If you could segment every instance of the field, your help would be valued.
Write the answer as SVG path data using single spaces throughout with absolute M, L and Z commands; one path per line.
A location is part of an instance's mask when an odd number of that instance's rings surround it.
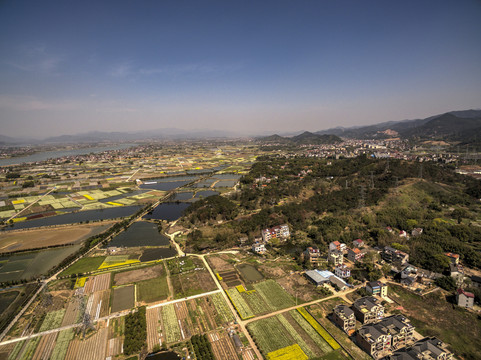
M 108 330 L 107 328 L 102 328 L 97 331 L 84 339 L 81 339 L 77 337 L 70 342 L 65 358 L 65 360 L 81 360 L 85 359 L 98 360 L 104 360 L 105 358 Z
M 174 306 L 173 304 L 168 304 L 170 305 L 163 306 L 161 310 L 162 322 L 163 335 L 167 343 L 172 343 L 181 340 L 181 333 Z
M 239 277 L 238 273 L 234 270 L 229 270 L 231 271 L 221 271 L 217 272 L 217 276 L 221 278 L 220 280 L 224 282 L 227 287 L 233 287 L 242 284 L 242 282 Z
M 138 301 L 147 303 L 154 302 L 166 299 L 169 295 L 169 290 L 166 277 L 161 277 L 159 278 L 155 278 L 143 281 L 137 283 Z
M 0 314 L 3 314 L 14 300 L 18 297 L 16 296 L 21 292 L 17 291 L 11 291 L 7 292 L 4 292 L 0 293 Z
M 350 358 L 345 354 L 340 352 L 339 345 L 334 349 L 306 319 L 295 309 L 290 312 L 259 320 L 252 322 L 248 325 L 248 329 L 259 348 L 266 358 L 271 359 L 297 359 L 288 356 L 301 356 L 298 358 L 320 358 L 325 359 L 330 358 L 337 359 Z M 294 345 L 299 346 L 299 349 L 287 348 Z M 331 338 L 330 342 L 338 344 Z
M 99 266 L 103 263 L 106 257 L 104 255 L 99 257 L 86 257 L 82 258 L 61 273 L 60 276 L 68 276 L 74 274 L 82 274 L 91 272 L 97 270 Z
M 216 293 L 216 294 L 211 295 L 211 298 L 217 313 L 216 318 L 217 323 L 219 324 L 228 323 L 232 321 L 234 321 L 234 317 L 229 307 L 226 303 L 224 298 L 220 293 Z
M 160 334 L 160 308 L 151 308 L 146 310 L 147 340 L 147 347 L 149 351 L 152 351 L 154 347 L 158 345 L 161 346 L 162 342 Z
M 118 312 L 124 310 L 130 309 L 130 308 L 134 307 L 134 285 L 125 286 L 113 289 L 113 298 L 111 306 L 111 313 Z
M 117 286 L 125 285 L 158 277 L 165 273 L 163 264 L 153 266 L 140 269 L 125 271 L 116 273 L 114 277 L 114 285 Z
M 53 228 L 46 231 L 43 229 L 4 232 L 0 235 L 0 253 L 32 249 L 65 244 L 80 243 L 89 237 L 99 234 L 108 228 L 110 224 L 97 225 L 87 224 L 85 225 L 79 225 L 57 228 Z
M 0 268 L 0 282 L 3 282 L 15 280 L 28 279 L 39 276 L 46 273 L 70 255 L 76 252 L 80 247 L 80 245 L 73 245 L 54 249 L 50 249 L 22 254 L 14 255 L 8 257 L 8 261 Z
M 84 294 L 90 294 L 99 291 L 107 290 L 111 287 L 110 286 L 111 275 L 109 273 L 105 274 L 94 276 L 89 277 L 84 286 Z
M 50 360 L 63 360 L 67 351 L 70 341 L 73 339 L 74 335 L 74 330 L 72 329 L 69 329 L 59 332 L 56 343 L 51 356 Z
M 99 270 L 103 269 L 107 269 L 120 266 L 132 264 L 136 263 L 140 263 L 140 260 L 136 259 L 130 259 L 130 255 L 117 255 L 115 256 L 107 256 L 103 262 L 98 268 Z
M 273 280 L 267 280 L 253 285 L 254 289 L 252 290 L 244 291 L 243 287 L 228 288 L 227 293 L 237 311 L 242 319 L 247 319 L 260 314 L 278 310 L 295 305 L 294 299 L 284 291 L 282 287 Z
M 186 297 L 198 294 L 209 291 L 215 290 L 216 286 L 213 279 L 208 271 L 203 269 L 197 268 L 197 270 L 190 270 L 192 271 L 177 274 L 170 277 L 174 292 L 174 297 L 177 299 Z
M 61 325 L 63 317 L 64 317 L 65 313 L 65 309 L 54 311 L 48 313 L 45 317 L 39 330 L 39 332 L 41 332 L 57 328 Z
M 408 317 L 418 332 L 425 336 L 436 336 L 442 341 L 450 345 L 449 348 L 457 355 L 466 359 L 481 359 L 481 348 L 474 339 L 481 339 L 481 323 L 478 316 L 451 304 L 446 301 L 445 297 L 441 291 L 437 291 L 422 297 L 406 290 L 399 286 L 391 286 L 389 295 L 392 299 L 398 302 L 402 307 L 402 314 Z M 394 307 L 391 312 L 400 312 L 395 309 L 398 305 L 393 303 Z
M 212 346 L 212 350 L 216 359 L 236 359 L 238 358 L 236 350 L 232 340 L 226 332 L 219 332 L 215 331 L 217 332 L 212 332 L 208 334 L 208 339 Z

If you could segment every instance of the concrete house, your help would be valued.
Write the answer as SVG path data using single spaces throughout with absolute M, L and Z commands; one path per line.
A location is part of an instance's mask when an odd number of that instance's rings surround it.
M 352 249 L 348 249 L 347 257 L 349 261 L 354 262 L 361 261 L 365 254 L 358 248 L 354 248 Z
M 384 307 L 378 299 L 372 296 L 368 296 L 359 299 L 354 302 L 352 308 L 354 312 L 357 319 L 363 324 L 367 324 L 372 323 L 378 321 L 384 317 Z
M 266 229 L 262 230 L 261 235 L 262 233 L 262 239 L 267 242 L 274 238 L 283 239 L 287 239 L 290 235 L 290 233 L 289 228 L 287 224 L 282 224 L 284 225 L 281 225 Z
M 427 360 L 454 360 L 454 355 L 447 349 L 445 344 L 438 339 L 434 337 L 428 337 L 418 341 L 413 345 L 409 347 L 398 350 L 388 357 L 389 360 L 420 360 L 418 359 Z
M 259 254 L 263 254 L 267 251 L 263 242 L 255 242 L 252 246 L 252 251 L 255 253 Z
M 387 284 L 382 283 L 379 281 L 371 281 L 373 282 L 368 282 L 366 286 L 366 291 L 374 296 L 374 295 L 378 295 L 382 297 L 386 297 L 387 295 L 387 291 L 388 287 Z
M 459 288 L 456 293 L 456 298 L 458 306 L 460 306 L 466 308 L 473 308 L 474 304 L 474 294 L 469 292 L 464 291 L 463 289 Z
M 363 240 L 359 239 L 355 239 L 357 240 L 354 240 L 352 244 L 353 248 L 360 248 L 364 247 L 364 243 Z
M 451 263 L 455 264 L 455 265 L 459 264 L 459 254 L 456 254 L 454 253 L 449 252 L 444 254 L 450 259 Z
M 304 256 L 307 261 L 313 266 L 315 267 L 319 266 L 320 263 L 322 259 L 320 252 L 318 248 L 310 247 L 308 247 L 304 252 Z
M 317 286 L 323 285 L 329 283 L 329 278 L 322 275 L 317 271 L 315 270 L 309 270 L 305 272 L 305 274 L 306 278 L 312 282 Z
M 333 321 L 345 332 L 349 335 L 353 334 L 355 330 L 356 320 L 355 315 L 352 309 L 351 309 L 346 305 L 338 305 L 334 308 L 333 317 Z
M 401 265 L 405 265 L 409 260 L 409 255 L 406 253 L 388 246 L 386 246 L 381 253 L 381 258 L 387 262 Z
M 345 265 L 344 264 L 336 266 L 334 271 L 335 275 L 339 277 L 340 278 L 349 278 L 351 275 L 351 270 Z
M 328 262 L 333 264 L 334 266 L 338 266 L 343 264 L 344 260 L 343 253 L 339 251 L 335 250 L 334 251 L 330 251 L 328 255 Z
M 362 326 L 359 330 L 356 337 L 359 346 L 375 359 L 379 359 L 390 354 L 390 352 L 404 347 L 411 344 L 414 340 L 414 328 L 410 323 L 409 319 L 401 315 L 394 315 L 384 319 L 377 323 Z

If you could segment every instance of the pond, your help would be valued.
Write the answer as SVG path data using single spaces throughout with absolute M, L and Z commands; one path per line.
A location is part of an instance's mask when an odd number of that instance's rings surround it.
M 204 191 L 198 191 L 195 196 L 195 198 L 199 198 L 201 197 L 205 198 L 211 196 L 217 195 L 220 193 L 215 191 L 210 190 L 206 190 Z
M 159 205 L 150 213 L 144 216 L 144 219 L 154 219 L 172 221 L 176 220 L 182 216 L 182 211 L 189 207 L 191 205 L 188 203 L 184 203 L 180 202 L 178 203 L 170 202 L 166 202 L 168 203 L 163 203 Z
M 158 352 L 160 353 L 150 354 L 146 357 L 146 360 L 176 360 L 180 359 L 180 356 L 174 352 Z
M 185 192 L 181 193 L 176 193 L 174 197 L 173 196 L 172 201 L 182 201 L 189 200 L 193 197 L 194 193 L 192 192 Z
M 241 265 L 237 265 L 237 268 L 240 272 L 243 278 L 248 282 L 254 282 L 259 281 L 264 279 L 264 277 L 253 265 L 247 264 L 239 264 Z
M 177 251 L 173 248 L 153 248 L 149 249 L 145 249 L 139 260 L 142 262 L 144 262 L 156 260 L 173 257 L 173 256 L 177 255 Z
M 215 174 L 213 177 L 217 179 L 224 180 L 237 180 L 241 178 L 241 175 L 229 173 L 224 173 L 226 174 Z
M 174 176 L 152 179 L 147 179 L 142 182 L 144 183 L 140 185 L 140 188 L 145 189 L 153 190 L 169 191 L 185 185 L 199 178 L 191 175 L 186 175 L 184 176 Z
M 117 236 L 105 246 L 108 247 L 127 247 L 150 246 L 165 246 L 170 244 L 169 240 L 166 236 L 159 233 L 157 224 L 143 221 L 139 221 L 131 225 L 128 229 Z
M 2 261 L 7 260 L 0 269 L 0 282 L 16 280 L 28 279 L 39 276 L 48 272 L 52 268 L 57 265 L 66 258 L 80 249 L 81 245 L 72 245 L 74 246 L 69 246 L 15 255 L 1 258 Z
M 123 217 L 130 216 L 143 207 L 139 206 L 124 206 L 122 207 L 116 207 L 97 210 L 93 210 L 81 211 L 54 216 L 41 218 L 28 221 L 14 223 L 13 226 L 6 227 L 5 230 L 9 230 L 24 229 L 45 226 L 61 225 L 75 223 L 90 221 L 105 220 Z
M 233 187 L 237 182 L 237 180 L 224 180 L 217 182 L 214 186 L 214 188 L 221 187 Z

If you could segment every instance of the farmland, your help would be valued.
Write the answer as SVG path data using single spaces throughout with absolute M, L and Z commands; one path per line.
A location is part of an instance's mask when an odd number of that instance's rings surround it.
M 166 277 L 161 277 L 142 281 L 137 283 L 138 297 L 138 301 L 147 303 L 161 300 L 165 300 L 169 295 L 169 290 Z
M 162 319 L 162 327 L 164 331 L 164 336 L 167 343 L 172 343 L 181 340 L 181 333 L 174 306 L 172 303 L 163 307 L 161 311 Z
M 97 270 L 99 266 L 103 263 L 106 257 L 104 255 L 99 257 L 84 257 L 77 261 L 71 266 L 62 272 L 59 276 L 68 276 L 74 274 L 83 274 L 91 272 Z
M 79 225 L 49 229 L 49 231 L 35 229 L 31 230 L 17 231 L 8 232 L 0 234 L 0 253 L 32 249 L 69 244 L 76 244 L 80 243 L 89 237 L 100 233 L 107 229 L 111 224 L 104 224 L 100 225 L 95 225 L 89 224 L 83 225 Z
M 142 268 L 143 269 L 124 271 L 115 273 L 114 278 L 114 285 L 117 286 L 125 285 L 158 277 L 165 273 L 163 264 L 159 264 L 154 266 Z
M 133 284 L 128 286 L 119 287 L 113 289 L 113 298 L 111 306 L 111 312 L 118 312 L 124 310 L 130 309 L 130 308 L 134 307 L 134 288 Z
M 253 285 L 254 289 L 252 290 L 245 291 L 243 287 L 228 288 L 227 293 L 242 319 L 247 319 L 260 314 L 281 309 L 295 305 L 294 299 L 282 289 L 282 287 L 273 280 L 267 280 Z

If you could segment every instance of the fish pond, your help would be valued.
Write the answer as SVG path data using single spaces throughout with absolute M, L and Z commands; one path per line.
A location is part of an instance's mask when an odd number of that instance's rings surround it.
M 48 272 L 52 268 L 57 265 L 70 255 L 74 253 L 80 249 L 81 245 L 72 245 L 53 249 L 49 249 L 40 251 L 24 253 L 0 258 L 0 282 L 15 281 L 37 277 Z
M 144 219 L 152 219 L 172 221 L 176 220 L 182 216 L 182 212 L 190 206 L 190 203 L 174 202 L 167 202 L 159 205 L 154 209 L 146 215 L 145 214 Z
M 169 240 L 166 236 L 159 233 L 157 224 L 144 221 L 139 221 L 131 225 L 128 229 L 117 236 L 105 246 L 112 247 L 127 247 L 150 246 L 165 246 L 170 244 Z
M 141 263 L 142 262 L 146 262 L 156 260 L 173 257 L 174 256 L 178 254 L 174 248 L 151 248 L 144 250 L 140 258 Z
M 253 265 L 249 264 L 241 264 L 236 266 L 239 271 L 246 282 L 255 282 L 260 281 L 264 279 L 264 277 Z
M 20 222 L 15 223 L 11 226 L 6 227 L 5 230 L 11 230 L 32 228 L 46 226 L 60 225 L 90 221 L 106 220 L 111 219 L 129 216 L 141 209 L 141 206 L 124 206 L 120 207 L 116 207 L 103 209 L 82 211 L 47 217 Z

